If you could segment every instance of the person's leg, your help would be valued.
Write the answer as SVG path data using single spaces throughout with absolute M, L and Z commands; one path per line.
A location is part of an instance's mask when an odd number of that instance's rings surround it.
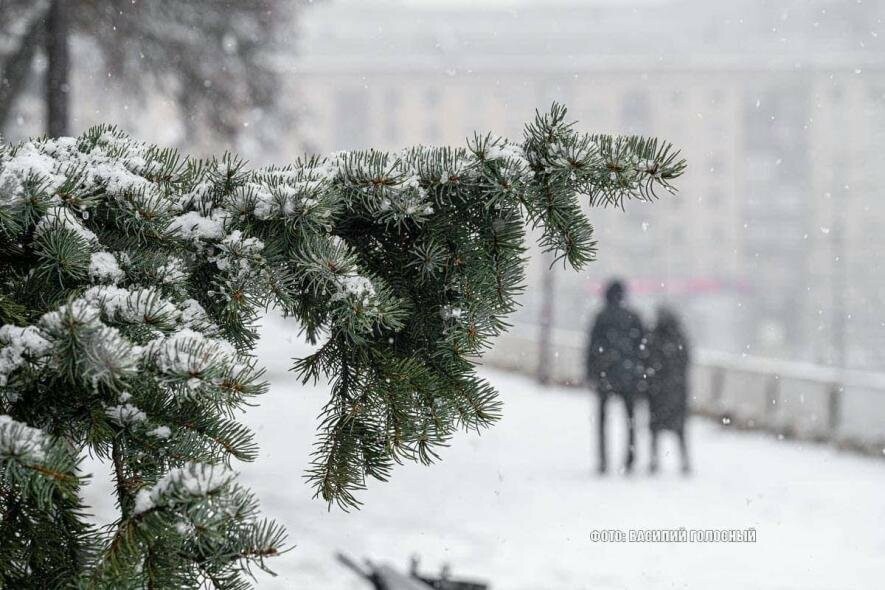
M 685 427 L 684 425 L 679 429 L 678 434 L 682 466 L 682 472 L 688 475 L 691 471 L 691 464 L 688 452 L 687 438 L 686 436 Z
M 627 450 L 625 464 L 625 472 L 629 473 L 632 471 L 635 455 L 635 416 L 634 401 L 630 398 L 624 397 L 627 419 L 628 436 L 627 445 Z
M 607 468 L 606 441 L 606 404 L 609 396 L 603 393 L 598 393 L 598 438 L 597 442 L 598 458 L 598 471 L 601 475 L 606 472 Z
M 658 459 L 658 449 L 659 431 L 655 430 L 650 430 L 650 447 L 651 457 L 649 465 L 649 470 L 651 474 L 657 473 L 659 468 Z

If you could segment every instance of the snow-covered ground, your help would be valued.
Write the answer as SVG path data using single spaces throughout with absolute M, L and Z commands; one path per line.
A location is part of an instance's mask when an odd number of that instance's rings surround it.
M 451 564 L 454 574 L 487 580 L 495 590 L 592 589 L 862 589 L 880 587 L 885 575 L 885 463 L 840 452 L 822 446 L 783 441 L 757 433 L 738 433 L 699 418 L 689 424 L 696 473 L 687 479 L 678 475 L 675 441 L 666 441 L 663 475 L 645 475 L 645 437 L 640 438 L 640 470 L 634 476 L 593 474 L 593 398 L 578 390 L 540 387 L 527 378 L 485 369 L 484 374 L 501 391 L 505 406 L 503 421 L 487 432 L 457 436 L 439 464 L 430 467 L 407 465 L 397 468 L 390 483 L 373 482 L 361 497 L 366 506 L 348 514 L 314 499 L 303 478 L 316 427 L 316 417 L 327 396 L 324 387 L 303 387 L 285 372 L 290 358 L 306 350 L 297 338 L 277 326 L 267 330 L 258 352 L 268 366 L 273 386 L 259 407 L 250 410 L 245 420 L 255 428 L 262 451 L 258 462 L 240 468 L 244 481 L 258 493 L 265 513 L 287 525 L 295 549 L 273 562 L 278 578 L 259 577 L 259 588 L 360 589 L 368 587 L 334 560 L 336 550 L 405 568 L 411 554 L 421 555 L 423 567 L 435 573 L 443 563 Z M 756 528 L 755 544 L 593 543 L 589 536 L 593 529 Z M 623 447 L 622 415 L 611 412 L 612 459 L 620 459 Z

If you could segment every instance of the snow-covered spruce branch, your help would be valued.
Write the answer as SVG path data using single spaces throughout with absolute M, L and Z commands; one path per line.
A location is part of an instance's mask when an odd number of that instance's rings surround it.
M 42 506 L 48 506 L 52 492 L 68 490 L 79 481 L 73 473 L 73 463 L 68 455 L 61 451 L 57 442 L 53 440 L 43 431 L 12 419 L 7 415 L 0 415 L 0 462 L 9 481 L 25 495 L 34 497 Z
M 363 151 L 306 158 L 288 166 L 252 170 L 233 155 L 201 161 L 135 141 L 111 127 L 96 127 L 78 138 L 39 139 L 0 148 L 0 413 L 8 417 L 9 439 L 1 439 L 0 512 L 21 516 L 0 520 L 0 568 L 0 585 L 17 586 L 26 574 L 96 586 L 247 586 L 249 568 L 284 550 L 284 531 L 260 517 L 253 497 L 235 481 L 230 460 L 252 460 L 257 455 L 251 432 L 236 420 L 237 413 L 267 388 L 256 360 L 250 357 L 260 310 L 273 305 L 296 321 L 311 339 L 323 341 L 316 353 L 294 365 L 302 380 L 330 377 L 332 385 L 309 475 L 318 495 L 349 508 L 368 477 L 387 479 L 395 461 L 432 461 L 459 428 L 482 428 L 496 421 L 500 410 L 495 389 L 474 374 L 474 360 L 503 329 L 523 286 L 526 226 L 542 228 L 541 245 L 577 268 L 593 258 L 592 229 L 582 211 L 582 194 L 591 205 L 619 204 L 626 198 L 651 199 L 685 168 L 668 144 L 651 140 L 578 134 L 566 120 L 565 108 L 555 105 L 550 113 L 538 114 L 519 143 L 479 134 L 464 148 L 412 148 L 397 154 Z M 120 515 L 104 536 L 91 529 L 79 505 L 76 462 L 87 451 L 112 464 Z M 42 536 L 61 520 L 67 525 Z M 35 562 L 36 554 L 58 557 Z

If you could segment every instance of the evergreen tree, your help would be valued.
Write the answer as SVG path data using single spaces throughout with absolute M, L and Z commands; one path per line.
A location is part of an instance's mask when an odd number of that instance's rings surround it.
M 203 161 L 135 141 L 111 127 L 96 127 L 78 138 L 36 139 L 0 150 L 0 587 L 73 586 L 106 588 L 249 587 L 249 573 L 285 549 L 285 531 L 260 516 L 254 496 L 237 481 L 229 465 L 257 457 L 251 433 L 236 419 L 239 411 L 267 388 L 256 360 L 251 357 L 259 311 L 272 305 L 292 318 L 320 348 L 294 365 L 302 380 L 331 378 L 331 397 L 324 411 L 309 478 L 318 495 L 345 508 L 354 506 L 368 476 L 385 481 L 396 461 L 432 461 L 458 428 L 477 429 L 493 423 L 500 412 L 495 390 L 474 373 L 475 363 L 493 336 L 502 332 L 523 283 L 525 227 L 539 228 L 541 247 L 577 269 L 594 258 L 592 227 L 580 209 L 579 194 L 593 206 L 620 205 L 625 198 L 651 199 L 685 169 L 671 145 L 645 138 L 586 135 L 574 131 L 563 107 L 557 105 L 528 124 L 521 144 L 477 134 L 464 149 L 415 147 L 398 154 L 362 151 L 307 158 L 282 168 L 250 169 L 234 155 Z M 89 523 L 80 493 L 85 478 L 78 466 L 87 451 L 112 465 L 120 517 L 105 530 Z
M 189 137 L 233 138 L 243 130 L 243 120 L 278 128 L 283 122 L 272 114 L 283 107 L 278 102 L 280 81 L 273 54 L 276 50 L 290 50 L 291 27 L 301 8 L 300 0 L 253 0 L 246 2 L 211 0 L 155 0 L 134 2 L 130 0 L 0 0 L 0 131 L 4 128 L 14 103 L 32 75 L 34 58 L 42 52 L 46 57 L 47 77 L 43 97 L 47 112 L 47 133 L 54 136 L 68 127 L 72 60 L 68 56 L 69 38 L 87 39 L 101 54 L 104 69 L 94 76 L 112 83 L 116 81 L 134 98 L 155 87 L 178 102 Z

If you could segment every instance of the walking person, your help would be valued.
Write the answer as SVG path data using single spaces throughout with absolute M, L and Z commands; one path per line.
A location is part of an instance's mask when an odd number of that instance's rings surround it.
M 665 307 L 658 310 L 657 323 L 649 335 L 646 346 L 647 350 L 647 358 L 645 365 L 648 382 L 651 441 L 651 459 L 649 470 L 653 473 L 658 472 L 658 444 L 660 432 L 673 431 L 678 437 L 681 458 L 682 472 L 688 474 L 691 470 L 686 438 L 685 425 L 687 412 L 689 348 L 687 339 L 680 322 L 675 313 Z
M 629 474 L 632 470 L 635 454 L 635 403 L 645 385 L 640 357 L 644 331 L 638 315 L 625 306 L 626 289 L 622 282 L 614 280 L 608 284 L 605 294 L 606 304 L 593 323 L 586 355 L 587 378 L 598 394 L 598 472 L 603 475 L 607 470 L 606 435 L 606 412 L 609 399 L 614 395 L 622 399 L 626 407 L 628 440 L 624 469 Z

